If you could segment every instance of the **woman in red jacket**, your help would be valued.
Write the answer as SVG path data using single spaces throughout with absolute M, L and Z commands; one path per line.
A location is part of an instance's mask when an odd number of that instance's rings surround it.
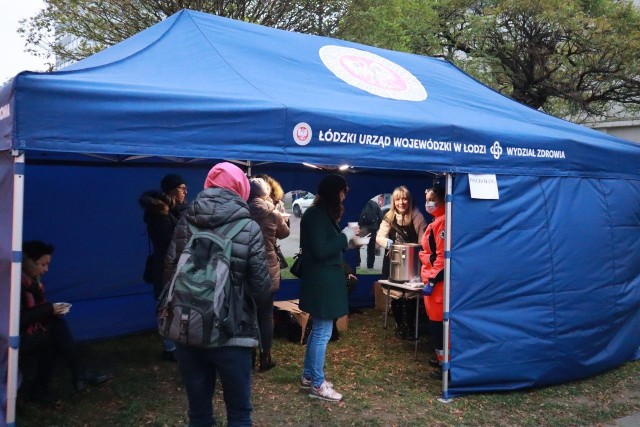
M 421 240 L 422 250 L 419 254 L 422 263 L 421 272 L 421 278 L 425 285 L 423 289 L 424 301 L 430 323 L 431 334 L 435 344 L 436 357 L 439 364 L 443 363 L 443 323 L 444 301 L 444 272 L 445 262 L 444 258 L 445 238 L 445 214 L 444 191 L 443 187 L 433 187 L 425 191 L 426 200 L 425 210 L 435 218 L 428 226 Z M 441 376 L 441 372 L 435 372 L 434 377 Z

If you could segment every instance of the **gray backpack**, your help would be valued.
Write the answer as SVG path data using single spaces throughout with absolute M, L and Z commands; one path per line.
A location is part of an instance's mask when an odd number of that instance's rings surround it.
M 251 220 L 246 218 L 226 224 L 214 231 L 200 229 L 188 224 L 192 234 L 178 261 L 177 268 L 169 286 L 166 286 L 159 300 L 158 311 L 158 327 L 160 335 L 181 344 L 199 347 L 217 347 L 222 333 L 228 338 L 234 337 L 237 322 L 242 318 L 244 294 L 243 286 L 234 286 L 231 282 L 231 262 L 232 240 Z

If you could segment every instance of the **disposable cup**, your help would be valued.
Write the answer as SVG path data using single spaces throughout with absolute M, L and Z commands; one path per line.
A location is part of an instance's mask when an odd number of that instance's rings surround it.
M 69 312 L 72 305 L 72 304 L 64 302 L 58 302 L 60 303 L 55 303 L 53 304 L 59 306 L 63 309 L 58 313 L 63 315 L 68 313 Z
M 355 237 L 353 240 L 355 245 L 359 246 L 368 245 L 370 240 L 370 237 Z

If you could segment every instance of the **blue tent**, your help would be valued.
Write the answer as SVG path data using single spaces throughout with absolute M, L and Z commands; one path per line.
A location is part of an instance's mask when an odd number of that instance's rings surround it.
M 304 172 L 300 164 L 351 165 L 357 173 L 348 175 L 364 202 L 364 187 L 392 183 L 409 183 L 419 196 L 434 174 L 446 174 L 450 189 L 449 309 L 451 382 L 445 396 L 489 390 L 506 390 L 569 381 L 591 375 L 640 357 L 640 146 L 540 113 L 498 94 L 446 62 L 427 57 L 379 49 L 350 42 L 277 30 L 191 11 L 183 11 L 144 31 L 61 71 L 49 73 L 22 72 L 0 90 L 0 279 L 1 329 L 15 345 L 17 307 L 9 304 L 19 287 L 20 247 L 24 217 L 25 236 L 61 242 L 56 270 L 68 280 L 83 317 L 84 337 L 106 336 L 140 328 L 139 258 L 144 235 L 133 239 L 127 221 L 140 226 L 139 211 L 131 219 L 131 203 L 141 188 L 151 188 L 172 168 L 186 174 L 196 188 L 213 159 L 237 159 L 252 169 L 267 168 L 286 185 L 305 181 L 315 184 L 319 176 Z M 500 199 L 482 200 L 470 196 L 468 174 L 495 174 Z M 129 324 L 114 328 L 97 320 L 99 307 L 115 308 Z M 70 299 L 73 294 L 61 287 L 55 297 Z

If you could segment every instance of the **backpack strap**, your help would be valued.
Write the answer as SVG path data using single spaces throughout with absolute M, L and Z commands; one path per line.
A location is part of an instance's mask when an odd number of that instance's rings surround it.
M 234 222 L 223 224 L 219 229 L 219 233 L 231 240 L 252 220 L 248 218 L 243 218 Z M 167 294 L 168 296 L 172 296 L 178 273 L 187 260 L 189 255 L 183 252 L 180 257 L 176 266 L 176 269 L 169 286 Z M 188 222 L 187 223 L 188 229 L 192 233 L 185 247 L 189 246 L 198 232 L 197 228 Z
M 223 224 L 219 229 L 219 233 L 223 235 L 229 239 L 232 239 L 252 220 L 248 218 L 243 218 L 234 222 Z

